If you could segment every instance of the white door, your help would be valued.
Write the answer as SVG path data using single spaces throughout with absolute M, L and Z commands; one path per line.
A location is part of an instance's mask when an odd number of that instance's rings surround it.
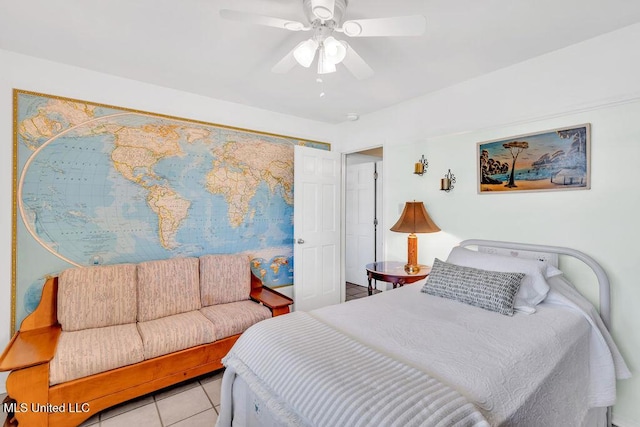
M 305 311 L 341 302 L 341 248 L 340 243 L 341 157 L 340 153 L 299 146 L 295 146 L 294 189 L 294 293 L 295 309 Z
M 375 231 L 376 205 L 375 162 L 356 164 L 348 165 L 346 169 L 346 188 L 345 233 L 346 237 L 345 244 L 345 281 L 362 286 L 368 286 L 365 265 L 375 261 Z

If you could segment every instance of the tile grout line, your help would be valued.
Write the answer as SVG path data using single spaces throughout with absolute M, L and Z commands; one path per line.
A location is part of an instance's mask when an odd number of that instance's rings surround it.
M 155 406 L 156 412 L 158 416 L 160 423 L 162 427 L 165 427 L 165 425 L 161 415 L 160 412 L 155 395 L 153 397 L 153 402 Z
M 204 410 L 191 415 L 186 418 L 179 420 L 174 423 L 166 425 L 162 424 L 162 427 L 168 427 L 173 426 L 177 424 L 190 419 L 207 411 L 211 409 L 213 409 L 217 416 L 217 414 L 214 407 L 210 408 L 208 408 Z
M 198 381 L 203 390 L 205 394 L 205 395 L 211 404 L 212 407 L 216 413 L 218 412 L 215 409 L 215 405 L 208 393 L 207 394 L 206 390 L 200 381 Z M 216 381 L 218 380 L 213 380 Z

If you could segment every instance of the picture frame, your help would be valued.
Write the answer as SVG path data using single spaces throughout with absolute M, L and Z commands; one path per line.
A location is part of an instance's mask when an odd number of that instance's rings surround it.
M 500 194 L 516 192 L 563 191 L 590 189 L 590 123 L 553 129 L 481 142 L 477 143 L 477 177 L 479 194 Z

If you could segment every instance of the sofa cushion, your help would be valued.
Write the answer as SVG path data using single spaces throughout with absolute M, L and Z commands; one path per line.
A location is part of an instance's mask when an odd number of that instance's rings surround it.
M 142 342 L 135 323 L 112 326 L 101 328 L 94 328 L 68 332 L 63 331 L 60 335 L 55 354 L 50 363 L 50 373 L 49 384 L 53 385 L 113 369 L 143 361 L 143 349 Z
M 68 269 L 62 272 L 59 277 L 57 309 L 58 320 L 64 331 L 73 331 L 132 323 L 136 321 L 137 300 L 136 279 L 136 264 L 119 264 L 117 265 L 84 267 Z
M 207 306 L 235 302 L 249 299 L 251 288 L 251 278 L 250 261 L 248 255 L 230 254 L 222 254 L 218 255 L 206 255 L 200 257 L 200 271 L 201 293 L 202 306 Z
M 213 326 L 202 314 L 197 311 L 191 311 L 184 313 L 178 314 L 144 322 L 138 322 L 138 328 L 142 340 L 144 351 L 144 358 L 149 359 L 199 345 L 214 342 L 217 338 Z
M 208 319 L 213 323 L 217 339 L 220 339 L 244 332 L 247 328 L 260 321 L 271 317 L 271 312 L 268 308 L 253 301 L 239 301 L 225 304 L 220 304 L 204 307 L 199 311 Z
M 200 297 L 198 258 L 174 258 L 165 260 L 143 262 L 138 264 L 138 314 L 137 319 L 141 322 L 148 321 L 201 308 Z

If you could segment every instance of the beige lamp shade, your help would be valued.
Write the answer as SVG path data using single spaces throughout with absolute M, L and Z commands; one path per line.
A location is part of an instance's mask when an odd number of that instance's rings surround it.
M 429 216 L 422 202 L 413 202 L 406 202 L 404 209 L 398 221 L 391 227 L 390 231 L 410 233 L 408 237 L 408 262 L 405 266 L 405 271 L 410 274 L 414 274 L 418 272 L 419 268 L 417 260 L 417 236 L 413 233 L 428 233 L 442 231 Z

